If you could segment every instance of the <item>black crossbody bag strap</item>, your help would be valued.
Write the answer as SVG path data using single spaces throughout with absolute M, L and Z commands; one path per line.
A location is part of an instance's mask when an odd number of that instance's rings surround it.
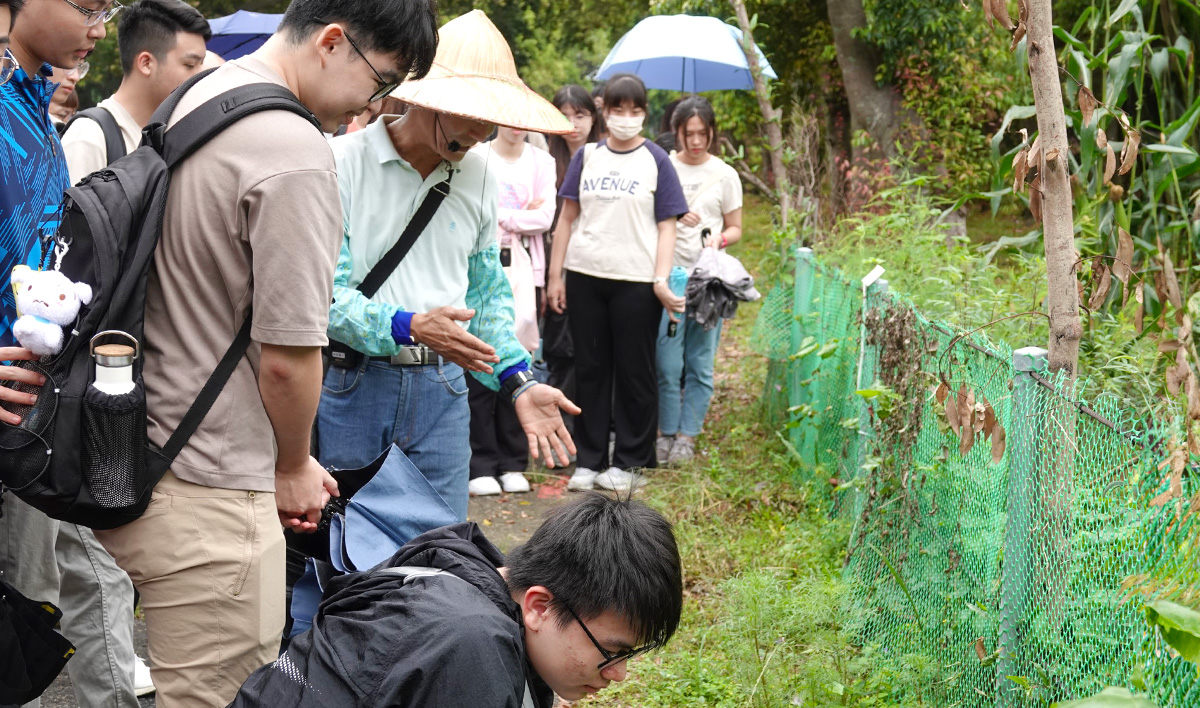
M 369 299 L 377 292 L 399 264 L 427 226 L 445 198 L 450 194 L 450 183 L 454 170 L 451 166 L 445 180 L 430 189 L 418 210 L 405 228 L 399 239 L 369 272 L 357 289 Z

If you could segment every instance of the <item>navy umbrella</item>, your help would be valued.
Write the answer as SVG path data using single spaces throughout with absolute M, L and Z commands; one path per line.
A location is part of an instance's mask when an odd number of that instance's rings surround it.
M 207 48 L 227 61 L 246 55 L 261 47 L 276 30 L 283 17 L 283 14 L 271 14 L 237 10 L 234 14 L 209 20 L 212 36 L 207 43 Z

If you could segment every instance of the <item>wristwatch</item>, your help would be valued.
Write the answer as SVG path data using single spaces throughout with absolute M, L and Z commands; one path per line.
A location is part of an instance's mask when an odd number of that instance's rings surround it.
M 499 394 L 505 398 L 509 398 L 522 386 L 536 379 L 529 370 L 523 370 L 514 373 L 504 380 L 499 389 Z

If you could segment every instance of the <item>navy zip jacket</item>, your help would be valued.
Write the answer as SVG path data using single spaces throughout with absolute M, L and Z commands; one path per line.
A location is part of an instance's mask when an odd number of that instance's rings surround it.
M 415 538 L 374 570 L 337 577 L 330 582 L 311 630 L 296 637 L 277 661 L 253 673 L 228 708 L 520 708 L 527 681 L 535 708 L 551 708 L 552 690 L 533 672 L 526 657 L 520 612 L 497 569 L 505 563 L 502 553 L 485 538 L 475 523 L 463 523 L 436 529 Z M 377 571 L 398 565 L 440 569 L 456 576 L 416 577 L 406 584 L 404 578 Z
M 11 330 L 17 318 L 13 293 L 8 284 L 13 266 L 24 264 L 36 269 L 42 259 L 42 239 L 52 237 L 57 229 L 63 196 L 70 183 L 62 146 L 48 113 L 51 98 L 57 85 L 49 80 L 51 66 L 45 65 L 31 77 L 24 67 L 17 69 L 8 82 L 0 86 L 0 253 L 0 347 L 16 344 Z

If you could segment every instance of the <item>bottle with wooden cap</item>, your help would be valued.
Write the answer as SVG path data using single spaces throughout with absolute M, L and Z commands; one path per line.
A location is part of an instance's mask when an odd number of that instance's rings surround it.
M 140 343 L 133 337 L 127 333 L 115 330 L 108 330 L 97 334 L 91 339 L 90 351 L 95 363 L 95 379 L 92 385 L 101 392 L 110 395 L 122 395 L 134 390 L 133 373 L 133 364 L 140 354 Z M 97 344 L 97 340 L 108 336 L 125 338 L 133 344 Z

